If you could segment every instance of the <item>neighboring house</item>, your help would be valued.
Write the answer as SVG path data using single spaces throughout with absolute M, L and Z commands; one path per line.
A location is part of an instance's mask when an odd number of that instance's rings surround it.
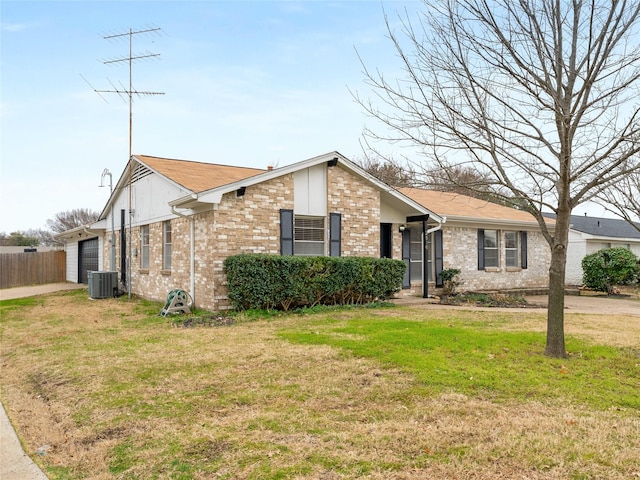
M 582 259 L 586 256 L 602 249 L 617 247 L 623 247 L 632 251 L 635 255 L 640 257 L 640 231 L 623 219 L 591 217 L 571 214 L 570 221 L 569 242 L 567 250 L 567 262 L 565 280 L 568 285 L 583 285 Z M 543 213 L 548 218 L 555 218 L 555 214 Z
M 98 232 L 99 270 L 110 264 L 111 221 L 115 218 L 116 263 L 124 284 L 130 268 L 130 285 L 122 288 L 147 298 L 163 301 L 170 290 L 181 288 L 191 292 L 198 307 L 214 310 L 228 308 L 223 262 L 230 255 L 249 252 L 275 254 L 389 257 L 404 260 L 408 266 L 403 293 L 424 295 L 441 284 L 438 273 L 444 268 L 462 268 L 465 287 L 481 290 L 545 287 L 549 260 L 548 250 L 532 217 L 518 211 L 461 196 L 432 192 L 442 203 L 420 195 L 418 191 L 399 191 L 381 182 L 336 151 L 280 168 L 263 170 L 136 155 L 131 158 L 99 218 L 84 234 Z M 81 281 L 85 243 L 93 238 L 71 231 L 66 250 L 79 252 L 70 257 L 71 281 Z M 469 208 L 468 216 L 458 208 L 449 209 L 455 199 Z M 423 286 L 425 272 L 429 281 Z

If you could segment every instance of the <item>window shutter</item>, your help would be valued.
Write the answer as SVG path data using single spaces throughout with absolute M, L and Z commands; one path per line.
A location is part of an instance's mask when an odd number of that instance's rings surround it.
M 525 231 L 521 231 L 520 233 L 521 253 L 521 267 L 522 269 L 526 269 L 528 268 L 527 243 L 527 232 Z
M 410 289 L 410 251 L 411 247 L 410 230 L 406 228 L 402 233 L 402 258 L 406 265 L 405 274 L 403 280 L 403 288 Z
M 293 216 L 293 210 L 281 209 L 280 212 L 280 233 L 281 255 L 293 255 L 294 251 L 293 224 L 294 217 Z
M 330 213 L 330 256 L 335 256 L 337 257 L 341 256 L 341 213 Z
M 443 270 L 443 230 L 438 230 L 434 232 L 434 251 L 436 282 L 436 287 L 443 287 L 443 282 L 441 274 Z
M 478 229 L 477 250 L 478 248 L 478 270 L 485 270 L 484 247 L 484 229 Z

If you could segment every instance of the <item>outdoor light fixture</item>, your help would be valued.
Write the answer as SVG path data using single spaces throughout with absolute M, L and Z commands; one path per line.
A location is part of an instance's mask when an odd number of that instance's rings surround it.
M 399 232 L 401 233 L 405 231 L 406 227 L 405 225 L 400 225 L 399 228 Z

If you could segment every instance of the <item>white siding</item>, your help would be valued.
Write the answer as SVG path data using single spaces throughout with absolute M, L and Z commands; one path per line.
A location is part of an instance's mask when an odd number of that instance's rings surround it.
M 406 223 L 406 214 L 385 203 L 381 203 L 380 207 L 380 211 L 381 223 L 387 223 L 402 224 Z
M 69 282 L 78 283 L 78 254 L 79 250 L 77 241 L 72 242 L 68 242 L 65 247 L 66 255 L 66 280 Z
M 98 267 L 100 271 L 108 270 L 107 266 L 104 265 L 104 243 L 105 245 L 104 239 L 104 235 L 103 237 L 102 235 L 98 237 L 98 243 L 99 247 L 98 252 Z
M 168 204 L 172 200 L 186 195 L 190 192 L 173 184 L 156 174 L 152 174 L 135 181 L 132 186 L 131 209 L 133 213 L 131 221 L 133 226 L 152 223 L 174 217 Z M 127 184 L 115 198 L 113 204 L 115 230 L 119 230 L 121 225 L 121 210 L 128 211 L 129 207 L 129 189 Z M 111 211 L 106 211 L 106 225 L 109 233 L 111 229 Z M 125 227 L 129 227 L 129 219 L 125 212 Z
M 570 230 L 569 233 L 569 241 L 567 251 L 567 261 L 565 275 L 565 281 L 567 285 L 582 285 L 583 281 L 583 273 L 581 264 L 582 260 L 587 253 L 587 244 L 581 233 Z
M 312 167 L 294 172 L 294 211 L 296 215 L 327 216 L 327 188 L 326 167 L 324 163 Z

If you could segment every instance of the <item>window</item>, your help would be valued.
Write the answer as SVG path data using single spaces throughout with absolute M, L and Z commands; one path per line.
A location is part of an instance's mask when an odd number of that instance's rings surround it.
M 506 267 L 518 267 L 518 237 L 517 232 L 505 232 L 504 236 L 505 248 L 505 261 Z
M 511 268 L 518 267 L 524 270 L 528 268 L 528 262 L 527 249 L 528 239 L 526 231 L 514 232 L 506 232 L 502 233 L 497 230 L 488 230 L 478 229 L 478 270 L 484 270 L 488 268 L 496 268 L 500 267 L 501 247 L 504 251 L 504 260 L 505 266 Z
M 484 230 L 484 267 L 499 267 L 499 239 L 497 230 Z
M 294 255 L 319 256 L 325 255 L 325 217 L 320 217 L 294 216 Z
M 141 269 L 149 269 L 149 225 L 145 225 L 141 227 L 140 231 L 141 239 Z
M 170 270 L 171 268 L 172 235 L 171 226 L 171 221 L 164 221 L 163 224 L 163 270 Z

